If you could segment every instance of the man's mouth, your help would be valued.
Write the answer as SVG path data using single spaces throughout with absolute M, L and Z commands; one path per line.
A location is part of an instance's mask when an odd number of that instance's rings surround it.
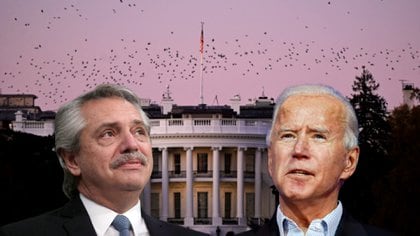
M 124 164 L 142 164 L 142 165 L 144 164 L 140 162 L 142 161 L 138 160 L 130 160 L 123 163 Z
M 121 166 L 129 166 L 134 167 L 147 166 L 148 162 L 147 161 L 147 157 L 141 153 L 137 153 L 139 152 L 135 153 L 126 153 L 121 155 L 114 161 L 110 164 L 110 167 L 113 169 L 118 168 Z
M 131 166 L 133 166 L 131 167 L 136 166 L 142 166 L 142 163 L 140 161 L 136 160 L 131 160 L 129 161 L 128 161 L 121 163 L 119 167 L 124 166 L 128 166 L 126 167 Z
M 313 173 L 310 172 L 305 170 L 299 169 L 294 169 L 290 171 L 289 170 L 288 174 L 300 175 L 305 176 L 313 176 Z

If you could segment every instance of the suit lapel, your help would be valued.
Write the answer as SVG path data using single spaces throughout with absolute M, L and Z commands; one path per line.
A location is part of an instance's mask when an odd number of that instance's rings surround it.
M 344 210 L 338 226 L 337 230 L 335 234 L 337 236 L 351 236 L 355 235 L 362 236 L 366 236 L 368 235 L 362 224 L 361 224 L 350 216 L 345 210 Z M 262 236 L 270 235 L 271 236 L 278 236 L 280 235 L 276 217 L 276 210 L 274 214 L 268 223 L 265 223 L 257 233 L 257 235 Z
M 63 226 L 69 235 L 81 235 L 85 236 L 90 235 L 97 235 L 94 229 L 88 214 L 79 197 L 78 198 L 73 199 L 68 203 L 64 206 L 61 212 L 61 215 L 63 219 Z
M 274 211 L 274 213 L 272 217 L 269 222 L 264 224 L 257 232 L 257 235 L 260 236 L 278 236 L 280 235 L 279 228 L 277 224 L 276 213 L 278 211 Z
M 364 236 L 368 235 L 366 231 L 363 226 L 359 222 L 352 218 L 350 214 L 348 214 L 343 208 L 343 214 L 341 218 L 335 235 L 338 236 L 351 236 L 353 235 Z
M 142 210 L 141 213 L 142 218 L 143 218 L 148 230 L 150 235 L 161 235 L 159 234 L 163 232 L 162 226 L 163 228 L 163 226 L 162 222 L 148 215 Z

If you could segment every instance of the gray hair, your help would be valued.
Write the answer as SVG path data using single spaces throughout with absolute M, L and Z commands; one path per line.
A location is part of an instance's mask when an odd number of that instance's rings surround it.
M 303 85 L 293 86 L 285 89 L 279 96 L 276 101 L 271 128 L 266 138 L 267 146 L 270 146 L 271 142 L 272 134 L 278 115 L 278 113 L 281 107 L 288 98 L 293 95 L 328 95 L 333 97 L 339 100 L 345 107 L 346 112 L 345 116 L 346 120 L 345 134 L 343 139 L 345 148 L 348 150 L 358 146 L 358 134 L 359 134 L 357 117 L 353 107 L 348 100 L 339 92 L 333 88 L 329 86 L 325 85 L 310 85 Z
M 63 150 L 64 151 L 72 153 L 77 153 L 80 149 L 80 136 L 83 129 L 85 128 L 86 122 L 81 112 L 83 105 L 88 101 L 106 98 L 115 97 L 121 98 L 129 102 L 134 105 L 138 111 L 144 123 L 148 133 L 150 134 L 150 130 L 149 119 L 141 107 L 139 99 L 135 93 L 128 89 L 119 85 L 107 84 L 103 84 L 98 86 L 93 90 L 86 93 L 80 96 L 59 108 L 56 115 L 54 124 L 55 136 L 55 149 L 59 160 L 64 172 L 63 191 L 67 197 L 72 198 L 78 194 L 77 185 L 79 180 L 78 177 L 72 175 L 66 166 L 61 155 Z

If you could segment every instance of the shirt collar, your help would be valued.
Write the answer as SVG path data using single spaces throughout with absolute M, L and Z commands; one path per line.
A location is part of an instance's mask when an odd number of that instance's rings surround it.
M 113 220 L 118 213 L 95 202 L 80 194 L 80 198 L 87 211 L 93 226 L 95 230 L 97 235 L 104 235 L 107 230 L 110 226 Z M 121 215 L 125 216 L 129 219 L 133 229 L 135 235 L 140 235 L 141 233 L 148 232 L 147 228 L 145 224 L 141 215 L 141 211 L 140 200 L 139 200 L 136 205 Z
M 343 209 L 342 205 L 340 201 L 338 201 L 337 207 L 322 219 L 316 219 L 312 222 L 319 221 L 320 221 L 323 226 L 325 231 L 326 231 L 327 235 L 334 235 L 336 230 L 337 230 L 343 211 Z M 276 218 L 277 224 L 279 228 L 280 234 L 282 236 L 286 235 L 286 233 L 294 230 L 298 228 L 299 228 L 295 222 L 283 214 L 279 205 L 277 209 Z
M 328 229 L 329 235 L 334 235 L 338 227 L 341 217 L 343 213 L 343 209 L 342 205 L 340 201 L 338 201 L 337 207 L 331 212 L 322 219 L 326 222 Z

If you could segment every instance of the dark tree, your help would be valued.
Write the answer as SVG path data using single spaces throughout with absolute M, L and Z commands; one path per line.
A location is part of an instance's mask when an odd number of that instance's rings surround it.
M 362 75 L 355 80 L 352 89 L 354 93 L 350 101 L 354 108 L 359 122 L 360 131 L 359 136 L 359 143 L 362 149 L 362 152 L 370 149 L 374 149 L 375 153 L 381 156 L 385 156 L 387 152 L 387 142 L 390 132 L 388 121 L 387 103 L 384 98 L 377 94 L 377 91 L 380 85 L 374 79 L 372 74 L 364 67 L 363 67 Z
M 0 199 L 0 207 L 1 211 L 0 218 L 0 226 L 12 222 L 20 220 L 46 212 L 64 204 L 67 200 L 61 189 L 61 185 L 63 177 L 63 172 L 59 164 L 58 159 L 53 150 L 54 145 L 54 141 L 53 137 L 41 137 L 29 134 L 10 131 L 11 130 L 0 130 L 0 186 L 1 190 Z
M 391 229 L 404 235 L 417 235 L 420 221 L 416 204 L 420 198 L 420 190 L 418 186 L 420 179 L 417 173 L 420 169 L 420 159 L 417 157 L 420 152 L 420 106 L 416 106 L 411 109 L 406 105 L 394 109 L 389 120 L 392 132 L 390 147 L 390 156 L 394 162 L 394 166 L 390 172 L 385 176 L 384 180 L 377 185 L 378 194 L 377 198 L 381 207 L 377 207 L 377 212 L 373 218 L 376 224 L 386 225 Z
M 384 98 L 377 94 L 379 84 L 374 79 L 372 74 L 363 66 L 363 70 L 361 76 L 356 76 L 355 80 L 352 87 L 353 92 L 350 102 L 354 107 L 359 123 L 359 146 L 361 150 L 357 169 L 355 173 L 345 184 L 341 192 L 340 198 L 344 202 L 344 206 L 358 219 L 366 223 L 372 223 L 372 217 L 377 207 L 378 200 L 374 198 L 375 184 L 383 180 L 383 177 L 390 167 L 390 162 L 387 155 L 388 151 L 388 145 L 390 134 L 390 130 L 388 120 L 387 104 Z
M 414 88 L 413 89 L 413 90 L 411 94 L 411 98 L 414 98 L 418 101 L 420 101 L 420 89 L 416 87 Z

